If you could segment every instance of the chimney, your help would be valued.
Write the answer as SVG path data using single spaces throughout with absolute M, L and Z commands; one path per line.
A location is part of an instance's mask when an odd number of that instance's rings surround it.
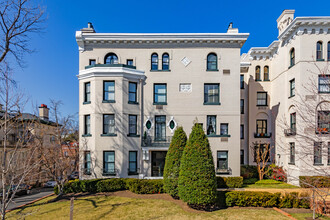
M 80 30 L 84 33 L 95 33 L 95 31 L 92 23 L 90 22 L 88 22 L 87 28 L 84 28 Z
M 233 22 L 230 22 L 229 27 L 228 25 L 227 33 L 238 33 L 239 32 L 238 28 L 233 28 Z
M 283 32 L 289 25 L 294 19 L 294 16 L 295 10 L 284 10 L 280 16 L 277 20 L 277 25 L 279 33 L 280 36 Z
M 48 121 L 49 119 L 49 108 L 46 106 L 48 105 L 42 104 L 41 105 L 39 108 L 39 117 L 40 119 Z

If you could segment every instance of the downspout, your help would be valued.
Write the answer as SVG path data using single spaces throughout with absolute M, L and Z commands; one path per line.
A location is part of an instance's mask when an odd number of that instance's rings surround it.
M 141 78 L 140 81 L 140 96 L 141 110 L 140 115 L 141 120 L 140 125 L 140 129 L 141 133 L 140 134 L 141 146 L 139 158 L 140 158 L 140 174 L 142 174 L 141 176 L 145 177 L 144 176 L 144 168 L 143 153 L 144 153 L 142 148 L 143 144 L 144 130 L 143 131 L 144 113 L 144 102 L 143 104 L 144 98 L 144 89 L 143 91 L 144 83 L 144 79 Z

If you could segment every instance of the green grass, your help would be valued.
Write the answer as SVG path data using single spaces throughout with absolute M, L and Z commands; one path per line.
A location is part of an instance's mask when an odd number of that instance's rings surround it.
M 95 197 L 91 197 L 77 198 L 74 202 L 74 219 L 142 219 L 215 219 L 247 219 L 251 220 L 258 219 L 276 220 L 289 219 L 272 209 L 258 208 L 231 208 L 210 212 L 197 213 L 184 211 L 180 206 L 172 202 L 168 201 L 152 199 L 137 199 L 120 197 L 106 196 L 99 196 Z M 60 220 L 69 218 L 69 213 L 70 201 L 64 201 L 44 204 L 45 199 L 38 202 L 17 210 L 12 211 L 7 214 L 8 219 L 53 219 Z
M 277 181 L 272 184 L 272 182 L 275 180 L 263 180 L 266 182 L 259 181 L 254 184 L 243 184 L 243 188 L 247 188 L 264 189 L 268 188 L 275 189 L 285 189 L 300 188 L 300 187 L 289 184 L 282 182 Z
M 311 213 L 288 213 L 298 220 L 305 220 L 307 218 L 312 218 L 313 214 Z M 330 218 L 328 217 L 323 216 L 319 215 L 316 215 L 316 219 L 321 220 L 330 220 Z

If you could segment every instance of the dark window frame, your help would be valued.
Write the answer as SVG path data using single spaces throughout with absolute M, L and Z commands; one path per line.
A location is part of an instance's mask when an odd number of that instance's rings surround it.
M 91 83 L 89 82 L 85 82 L 84 85 L 84 103 L 86 104 L 91 103 Z M 89 87 L 89 91 L 87 91 L 87 87 Z
M 105 102 L 114 103 L 115 101 L 115 81 L 113 80 L 104 80 L 103 83 L 103 102 Z M 114 87 L 113 91 L 109 90 L 106 90 L 106 83 L 113 83 L 113 89 Z M 106 95 L 107 93 L 114 94 L 113 96 L 114 96 L 113 100 L 111 99 L 106 99 Z
M 220 123 L 220 135 L 229 135 L 229 123 Z M 226 129 L 227 133 L 224 133 L 223 125 L 224 126 L 226 126 Z
M 322 165 L 322 142 L 314 142 L 314 165 Z
M 324 61 L 323 56 L 323 43 L 322 41 L 318 41 L 316 45 L 316 60 L 319 61 Z
M 290 115 L 290 129 L 294 131 L 296 131 L 296 112 L 292 113 Z
M 155 123 L 154 127 L 155 126 L 154 130 L 155 134 L 155 138 L 154 136 L 155 141 L 165 141 L 166 139 L 166 115 L 155 115 Z M 158 125 L 161 125 L 161 131 L 157 132 L 158 130 Z M 165 134 L 159 132 L 163 131 L 163 125 L 165 129 L 164 130 Z M 158 119 L 165 119 L 163 120 L 156 120 Z
M 162 70 L 165 71 L 169 71 L 170 69 L 170 57 L 168 53 L 163 53 L 162 58 Z M 164 56 L 167 56 L 167 60 L 166 62 L 166 57 Z M 167 69 L 166 67 L 167 65 Z
M 91 118 L 90 114 L 86 114 L 88 115 L 84 115 L 84 135 L 91 135 L 90 131 L 91 133 L 90 125 L 91 127 Z
M 244 149 L 241 149 L 240 152 L 240 165 L 244 165 L 244 155 L 245 157 L 244 153 Z M 242 154 L 242 152 L 243 152 L 243 153 Z
M 240 77 L 240 89 L 244 89 L 244 74 L 241 74 Z
M 110 64 L 110 65 L 114 64 L 118 64 L 119 62 L 118 56 L 114 53 L 112 52 L 110 53 L 108 53 L 104 58 L 104 64 Z M 109 57 L 113 57 L 109 60 L 111 62 L 108 62 L 108 59 Z
M 268 106 L 268 93 L 266 92 L 257 92 L 257 106 Z M 261 99 L 261 98 L 258 97 L 259 94 L 266 94 L 266 97 Z M 265 104 L 259 104 L 261 101 L 265 101 Z
M 261 68 L 258 64 L 255 68 L 255 81 L 261 81 Z
M 135 115 L 129 114 L 128 119 L 128 126 L 129 130 L 128 135 L 137 135 L 137 115 Z M 135 124 L 131 124 L 131 117 L 135 117 Z M 134 126 L 135 132 L 131 133 L 131 126 Z
M 240 127 L 240 139 L 244 139 L 244 124 L 241 124 Z
M 158 69 L 159 62 L 158 58 L 158 54 L 156 53 L 152 53 L 151 58 L 151 70 L 157 71 Z
M 128 103 L 131 104 L 137 104 L 137 94 L 138 86 L 137 82 L 129 82 L 128 89 L 128 94 L 129 92 L 128 97 Z M 131 88 L 130 85 L 133 84 L 135 85 L 135 91 L 131 91 L 130 88 Z M 135 100 L 130 100 L 131 94 L 134 94 Z
M 137 175 L 138 173 L 138 169 L 137 165 L 138 167 L 137 159 L 138 155 L 138 151 L 129 151 L 129 156 L 128 160 L 129 158 L 128 162 L 129 160 L 128 169 L 128 175 Z M 130 155 L 131 153 L 135 153 L 135 161 L 131 161 L 131 155 Z M 135 164 L 135 169 L 133 172 L 131 169 L 131 164 Z
M 167 83 L 154 83 L 153 88 L 154 89 L 153 96 L 153 104 L 156 105 L 167 105 Z M 156 86 L 159 85 L 165 85 L 165 93 L 159 93 L 157 92 L 156 94 Z M 160 96 L 158 95 L 165 96 L 165 102 L 156 102 L 156 96 Z
M 256 122 L 256 133 L 259 134 L 267 134 L 267 119 L 257 119 Z M 260 127 L 258 127 L 258 121 L 262 122 L 262 126 Z M 262 132 L 259 132 L 260 131 Z M 266 132 L 263 132 L 264 131 Z
M 290 56 L 290 64 L 289 68 L 290 68 L 295 65 L 295 49 L 293 48 L 292 47 L 289 54 Z
M 86 175 L 91 175 L 91 152 L 89 151 L 84 151 L 84 168 L 83 173 Z M 89 155 L 89 157 L 86 156 Z
M 210 52 L 207 56 L 207 68 L 206 66 L 207 71 L 218 71 L 218 61 L 217 54 L 213 52 L 211 54 Z M 214 56 L 215 60 L 211 60 L 211 58 L 213 58 Z
M 220 150 L 222 151 L 217 151 L 217 169 L 228 170 L 229 166 L 229 153 L 230 152 L 226 151 Z M 219 157 L 219 153 L 225 153 L 226 157 L 226 159 L 224 160 L 220 160 L 224 158 Z M 221 164 L 225 164 L 224 165 L 223 167 L 220 167 L 220 162 L 223 161 L 225 162 Z
M 102 135 L 105 136 L 116 136 L 116 125 L 115 114 L 103 114 L 103 122 L 102 126 L 103 124 Z M 113 126 L 113 131 L 114 131 L 113 133 L 109 132 L 106 131 L 106 125 L 105 127 L 106 123 L 105 125 L 106 119 L 105 121 L 106 116 L 109 116 L 110 119 L 110 116 L 113 116 L 113 124 L 112 126 L 110 121 L 109 119 L 109 124 L 107 124 L 109 129 L 107 130 L 110 130 L 110 127 Z
M 244 107 L 245 109 L 244 103 L 244 99 L 240 99 L 240 114 L 244 114 Z
M 290 147 L 289 162 L 289 164 L 295 164 L 295 143 L 293 142 L 291 142 L 289 143 Z
M 130 66 L 134 66 L 134 63 L 133 59 L 127 59 L 126 61 L 126 65 Z M 132 62 L 131 63 L 131 64 L 128 63 Z
M 204 83 L 204 103 L 202 104 L 207 105 L 220 105 L 220 83 Z M 207 92 L 211 89 L 207 88 L 209 86 L 213 86 L 217 87 L 217 94 L 211 94 L 210 94 Z M 216 96 L 217 95 L 218 99 L 218 101 L 209 101 L 210 97 Z M 213 97 L 212 99 L 214 99 Z
M 97 64 L 96 63 L 96 59 L 89 59 L 89 66 Z
M 330 75 L 328 74 L 322 74 L 318 76 L 318 93 L 330 93 Z M 322 90 L 321 92 L 321 87 L 325 87 L 329 88 L 324 91 Z M 327 83 L 322 83 L 320 82 L 324 80 L 329 82 Z
M 330 111 L 326 110 L 322 110 L 324 111 L 319 110 L 318 112 L 317 110 L 317 130 L 322 133 L 323 132 L 330 132 L 330 115 Z M 327 119 L 328 117 L 329 119 Z
M 115 151 L 103 151 L 103 175 L 116 175 L 115 158 Z M 112 161 L 114 162 L 106 161 L 105 159 L 106 153 L 113 153 L 114 160 Z M 113 164 L 113 172 L 109 171 L 106 170 L 106 164 Z
M 213 136 L 216 135 L 216 132 L 217 128 L 216 130 L 217 120 L 217 116 L 215 115 L 207 115 L 206 125 L 206 129 L 207 135 Z M 213 121 L 211 119 L 211 118 L 215 118 L 214 129 L 213 128 L 214 132 L 213 133 L 209 133 L 209 122 Z M 210 117 L 210 121 L 209 119 Z
M 290 85 L 290 97 L 294 97 L 295 95 L 295 78 L 294 78 L 289 81 Z
M 270 80 L 269 77 L 269 66 L 267 65 L 265 66 L 264 67 L 264 81 L 269 81 Z

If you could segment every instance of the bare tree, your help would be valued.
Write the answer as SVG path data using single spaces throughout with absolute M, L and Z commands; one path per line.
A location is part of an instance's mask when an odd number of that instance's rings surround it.
M 267 171 L 267 166 L 269 165 L 271 152 L 274 147 L 271 147 L 269 143 L 256 142 L 252 144 L 254 145 L 252 146 L 250 146 L 251 152 L 257 167 L 257 169 L 259 176 L 259 180 L 262 180 L 264 177 Z
M 2 63 L 9 54 L 13 55 L 19 65 L 23 65 L 22 64 L 23 53 L 31 53 L 33 50 L 29 48 L 29 33 L 39 33 L 43 29 L 42 24 L 45 19 L 43 18 L 44 12 L 39 6 L 34 6 L 33 0 L 0 0 L 0 63 Z
M 77 167 L 79 160 L 79 150 L 76 148 L 69 148 L 69 152 L 63 150 L 62 146 L 68 144 L 65 141 L 71 134 L 76 132 L 75 123 L 72 116 L 62 117 L 60 113 L 60 106 L 63 104 L 59 101 L 51 100 L 51 105 L 50 107 L 54 120 L 55 129 L 50 133 L 46 133 L 44 132 L 39 134 L 40 146 L 40 153 L 42 160 L 42 166 L 44 167 L 44 171 L 56 182 L 59 190 L 59 194 L 62 195 L 63 186 L 68 180 L 69 174 L 71 174 L 73 168 Z M 51 135 L 51 141 L 45 144 L 43 136 L 46 135 Z

